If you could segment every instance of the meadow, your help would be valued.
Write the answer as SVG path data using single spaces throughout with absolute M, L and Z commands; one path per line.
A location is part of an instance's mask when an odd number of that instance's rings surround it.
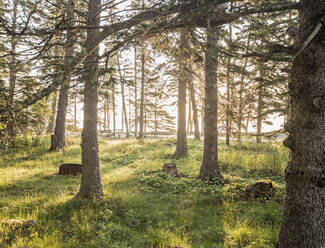
M 147 248 L 271 248 L 276 244 L 282 216 L 285 188 L 283 173 L 288 159 L 288 150 L 279 143 L 268 143 L 258 144 L 247 142 L 240 144 L 235 143 L 228 147 L 220 140 L 219 159 L 224 180 L 208 181 L 197 180 L 202 159 L 203 141 L 188 140 L 189 158 L 178 158 L 173 155 L 175 148 L 175 139 L 111 140 L 100 139 L 100 157 L 102 182 L 105 196 L 102 200 L 84 200 L 77 197 L 81 176 L 61 176 L 57 175 L 59 165 L 64 162 L 81 163 L 80 137 L 70 137 L 67 141 L 67 147 L 64 152 L 48 152 L 49 138 L 43 137 L 38 147 L 34 147 L 28 140 L 21 147 L 8 151 L 0 156 L 0 221 L 8 219 L 35 220 L 37 224 L 29 228 L 12 230 L 0 224 L 0 247 L 49 247 L 53 248 L 60 247 L 68 248 L 72 247 Z M 245 186 L 262 179 L 271 180 L 276 190 L 275 196 L 271 200 L 245 198 Z M 179 178 L 169 177 L 160 171 L 164 162 L 174 162 L 183 176 Z

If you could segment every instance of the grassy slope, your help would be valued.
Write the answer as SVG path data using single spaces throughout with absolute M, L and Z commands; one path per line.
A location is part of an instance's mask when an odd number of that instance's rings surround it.
M 24 230 L 9 231 L 0 225 L 0 247 L 16 247 L 24 245 L 30 247 L 119 247 L 145 248 L 154 247 L 187 247 L 264 248 L 272 247 L 276 243 L 281 217 L 284 189 L 282 173 L 288 158 L 287 152 L 282 146 L 275 144 L 256 145 L 252 144 L 234 145 L 228 148 L 224 144 L 220 145 L 219 159 L 225 179 L 224 186 L 218 182 L 203 182 L 196 180 L 202 158 L 202 142 L 189 141 L 189 158 L 183 159 L 173 158 L 175 140 L 148 140 L 138 141 L 132 140 L 121 143 L 110 141 L 100 141 L 101 176 L 105 195 L 104 200 L 90 201 L 74 198 L 79 189 L 80 177 L 54 175 L 60 162 L 80 162 L 80 141 L 75 138 L 69 140 L 67 149 L 61 153 L 47 153 L 48 139 L 44 140 L 42 146 L 38 148 L 27 147 L 0 157 L 0 219 L 34 219 L 41 225 Z M 262 178 L 273 180 L 277 189 L 276 197 L 271 201 L 245 200 L 242 196 L 246 185 Z M 184 177 L 179 179 L 152 172 L 161 169 L 163 162 L 174 161 Z

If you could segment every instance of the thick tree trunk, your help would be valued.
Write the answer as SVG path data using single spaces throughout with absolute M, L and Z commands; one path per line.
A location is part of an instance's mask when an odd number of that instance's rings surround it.
M 179 67 L 178 90 L 178 114 L 177 137 L 176 148 L 175 155 L 182 157 L 187 157 L 187 147 L 186 126 L 186 92 L 187 80 L 189 79 L 188 75 L 189 73 L 186 69 L 187 58 L 185 49 L 188 49 L 188 45 L 187 36 L 188 32 L 184 30 L 181 30 L 180 35 L 180 42 Z
M 325 92 L 325 27 L 323 23 L 322 28 L 301 54 L 296 57 L 293 62 L 291 81 L 289 84 L 289 92 L 291 100 L 291 114 L 286 126 L 289 136 L 283 143 L 291 150 L 290 158 L 285 172 L 286 188 L 286 198 L 283 215 L 283 222 L 281 227 L 278 248 L 321 248 L 325 247 L 325 151 Z M 306 0 L 302 0 L 303 8 L 300 9 L 300 22 L 298 34 L 299 46 L 303 43 L 320 22 L 320 18 L 322 15 L 324 24 L 324 18 L 325 0 L 319 0 L 312 1 Z
M 195 95 L 194 85 L 193 80 L 190 80 L 189 82 L 190 94 L 192 106 L 193 112 L 194 130 L 194 138 L 198 140 L 200 139 L 200 132 L 199 127 L 198 112 L 197 105 Z
M 58 108 L 57 112 L 55 130 L 53 139 L 51 139 L 51 146 L 50 151 L 58 151 L 64 149 L 65 145 L 65 134 L 66 118 L 68 102 L 70 82 L 70 78 L 68 78 L 65 83 L 62 84 L 59 95 Z M 74 48 L 74 35 L 72 30 L 68 28 L 67 35 L 67 45 L 65 53 L 64 66 L 66 68 L 68 68 L 73 58 Z M 73 27 L 75 23 L 74 16 L 74 4 L 73 0 L 68 0 L 67 20 L 67 24 L 69 27 Z
M 98 101 L 98 73 L 99 51 L 98 47 L 93 50 L 90 50 L 92 44 L 99 30 L 98 29 L 100 22 L 101 0 L 91 0 L 88 5 L 87 34 L 87 38 L 85 46 L 86 50 L 90 53 L 85 61 L 85 72 L 84 79 L 85 77 L 84 100 L 84 125 L 82 135 L 82 175 L 79 195 L 84 198 L 100 198 L 103 194 L 100 176 L 100 172 L 98 152 L 98 143 L 97 130 L 98 118 L 97 114 L 98 108 L 97 109 Z
M 145 48 L 144 41 L 142 41 L 141 52 L 141 84 L 140 109 L 140 116 L 139 121 L 140 123 L 139 138 L 141 138 L 143 137 L 144 125 L 144 94 L 145 76 Z
M 55 120 L 57 104 L 57 92 L 55 91 L 52 95 L 52 99 L 51 112 L 51 116 L 50 116 L 48 125 L 47 130 L 47 134 L 52 134 L 54 132 L 55 126 Z
M 217 79 L 218 57 L 218 31 L 214 28 L 209 27 L 206 31 L 207 33 L 206 53 L 205 72 L 205 104 L 204 121 L 205 125 L 204 132 L 204 147 L 203 162 L 200 171 L 199 178 L 211 178 L 222 177 L 221 174 L 218 163 L 218 145 L 217 122 Z

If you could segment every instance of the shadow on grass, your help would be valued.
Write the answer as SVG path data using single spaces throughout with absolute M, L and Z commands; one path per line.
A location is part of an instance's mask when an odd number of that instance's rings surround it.
M 1 241 L 8 247 L 14 246 L 19 240 L 24 240 L 24 245 L 37 245 L 41 247 L 122 247 L 203 247 L 221 247 L 223 234 L 222 207 L 220 200 L 213 201 L 213 198 L 199 193 L 185 192 L 182 188 L 183 183 L 176 180 L 163 179 L 162 184 L 156 188 L 138 180 L 136 176 L 131 175 L 124 180 L 105 185 L 105 192 L 111 192 L 101 200 L 86 200 L 75 197 L 71 199 L 69 196 L 60 200 L 61 195 L 70 193 L 67 186 L 76 186 L 78 178 L 74 178 L 57 176 L 49 178 L 33 178 L 26 182 L 21 182 L 14 189 L 10 186 L 0 188 L 1 192 L 5 191 L 9 194 L 14 194 L 17 206 L 19 201 L 21 206 L 29 206 L 31 210 L 20 212 L 8 211 L 8 216 L 15 218 L 19 216 L 26 218 L 33 218 L 40 224 L 41 228 L 36 227 L 27 232 L 16 233 L 14 238 Z M 30 198 L 30 202 L 26 205 L 26 202 L 20 202 L 25 196 L 23 192 L 25 188 L 35 192 L 35 198 Z M 44 240 L 51 240 L 50 243 L 44 243 Z

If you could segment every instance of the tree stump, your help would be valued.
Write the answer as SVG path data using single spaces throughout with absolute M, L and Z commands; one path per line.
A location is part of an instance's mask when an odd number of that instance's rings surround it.
M 275 190 L 271 181 L 259 181 L 255 183 L 246 187 L 246 195 L 247 197 L 258 198 L 262 198 L 266 197 L 267 199 L 271 199 L 272 196 L 274 196 Z
M 180 175 L 175 164 L 173 163 L 165 163 L 162 168 L 162 171 L 166 173 L 167 175 L 172 176 L 179 177 Z
M 82 173 L 82 165 L 78 164 L 75 164 L 69 163 L 67 164 L 61 164 L 59 167 L 59 175 L 77 175 Z

